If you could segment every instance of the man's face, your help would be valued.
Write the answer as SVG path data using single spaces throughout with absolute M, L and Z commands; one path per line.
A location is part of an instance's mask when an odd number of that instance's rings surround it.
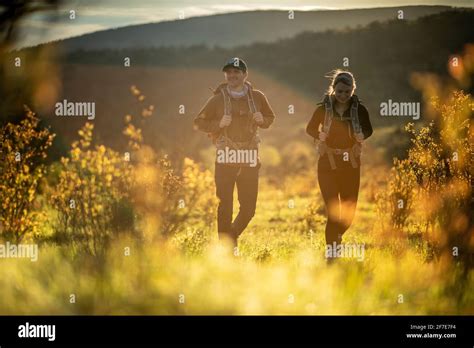
M 353 87 L 347 85 L 341 82 L 338 82 L 334 88 L 334 91 L 335 97 L 338 102 L 343 104 L 347 102 L 351 97 L 353 93 Z
M 237 87 L 243 85 L 247 76 L 247 72 L 244 73 L 242 70 L 236 68 L 230 67 L 224 71 L 225 79 L 231 88 Z

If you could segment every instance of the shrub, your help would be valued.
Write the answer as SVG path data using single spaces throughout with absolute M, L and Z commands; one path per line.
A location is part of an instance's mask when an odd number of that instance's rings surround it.
M 38 185 L 45 172 L 45 167 L 42 162 L 47 156 L 46 152 L 51 145 L 55 135 L 50 133 L 49 129 L 38 130 L 39 120 L 31 110 L 25 107 L 26 117 L 18 124 L 8 123 L 0 129 L 0 231 L 5 239 L 18 243 L 29 233 L 34 234 L 38 229 L 43 214 L 33 208 L 37 194 Z
M 472 112 L 474 111 L 474 105 L 469 95 L 455 90 L 443 104 L 436 97 L 431 102 L 438 115 L 438 119 L 417 130 L 411 122 L 405 129 L 411 136 L 411 146 L 408 151 L 407 158 L 402 160 L 396 159 L 389 180 L 387 190 L 378 195 L 378 210 L 381 215 L 389 215 L 392 228 L 407 231 L 410 225 L 423 229 L 423 239 L 430 245 L 437 245 L 439 253 L 457 257 L 468 267 L 472 267 L 473 244 L 471 241 L 473 229 L 473 203 L 472 186 L 474 162 L 474 143 L 470 132 Z M 399 202 L 404 203 L 400 207 Z
M 52 204 L 57 211 L 58 221 L 56 228 L 57 237 L 78 243 L 90 253 L 96 255 L 101 254 L 108 243 L 113 231 L 120 227 L 113 224 L 124 201 L 129 195 L 129 189 L 131 182 L 131 165 L 119 153 L 102 145 L 91 148 L 93 125 L 87 122 L 79 132 L 80 140 L 73 142 L 69 158 L 61 158 L 61 165 L 59 182 L 51 198 Z

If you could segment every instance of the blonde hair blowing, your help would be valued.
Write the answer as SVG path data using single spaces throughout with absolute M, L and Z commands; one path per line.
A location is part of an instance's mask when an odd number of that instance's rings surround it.
M 352 73 L 348 71 L 340 69 L 332 70 L 328 75 L 324 76 L 328 78 L 332 81 L 331 82 L 326 93 L 327 95 L 331 95 L 334 94 L 334 87 L 340 82 L 344 83 L 346 85 L 350 86 L 354 89 L 356 89 L 356 82 L 354 77 Z

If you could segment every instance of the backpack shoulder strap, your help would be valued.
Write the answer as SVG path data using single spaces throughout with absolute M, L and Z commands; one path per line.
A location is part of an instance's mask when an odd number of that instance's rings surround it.
M 324 133 L 328 134 L 331 126 L 333 115 L 333 109 L 331 97 L 327 94 L 323 102 L 325 107 L 325 116 L 323 125 L 323 129 Z
M 248 101 L 250 110 L 252 113 L 252 114 L 257 112 L 258 111 L 255 103 L 254 98 L 253 88 L 251 84 L 247 82 L 246 83 L 246 84 L 248 88 Z
M 354 133 L 361 133 L 361 128 L 358 115 L 359 100 L 357 96 L 353 94 L 352 99 L 352 103 L 350 112 L 351 122 L 353 127 Z
M 231 103 L 229 95 L 228 96 L 223 87 L 220 90 L 223 97 L 224 107 L 224 114 L 232 116 Z

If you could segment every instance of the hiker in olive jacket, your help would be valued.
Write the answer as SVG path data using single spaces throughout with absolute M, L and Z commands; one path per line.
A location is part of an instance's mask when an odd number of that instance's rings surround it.
M 357 96 L 353 93 L 356 87 L 354 77 L 349 71 L 334 71 L 331 84 L 323 102 L 316 109 L 308 125 L 306 130 L 318 143 L 319 158 L 318 163 L 318 181 L 328 216 L 325 232 L 327 245 L 340 244 L 342 240 L 342 236 L 348 229 L 352 223 L 355 214 L 360 182 L 360 173 L 362 144 L 373 132 L 367 109 L 360 103 Z
M 196 128 L 209 134 L 216 146 L 215 180 L 216 188 L 216 194 L 219 200 L 217 219 L 218 230 L 219 236 L 228 235 L 236 248 L 238 238 L 255 214 L 258 191 L 258 183 L 260 164 L 260 159 L 258 155 L 259 140 L 258 133 L 258 128 L 267 128 L 273 123 L 275 116 L 266 97 L 261 91 L 253 89 L 252 85 L 246 80 L 248 75 L 246 62 L 239 58 L 231 58 L 226 63 L 223 68 L 226 82 L 219 85 L 194 120 L 194 124 Z M 238 216 L 232 222 L 233 208 L 233 196 L 234 186 L 237 186 L 238 198 L 240 206 Z

